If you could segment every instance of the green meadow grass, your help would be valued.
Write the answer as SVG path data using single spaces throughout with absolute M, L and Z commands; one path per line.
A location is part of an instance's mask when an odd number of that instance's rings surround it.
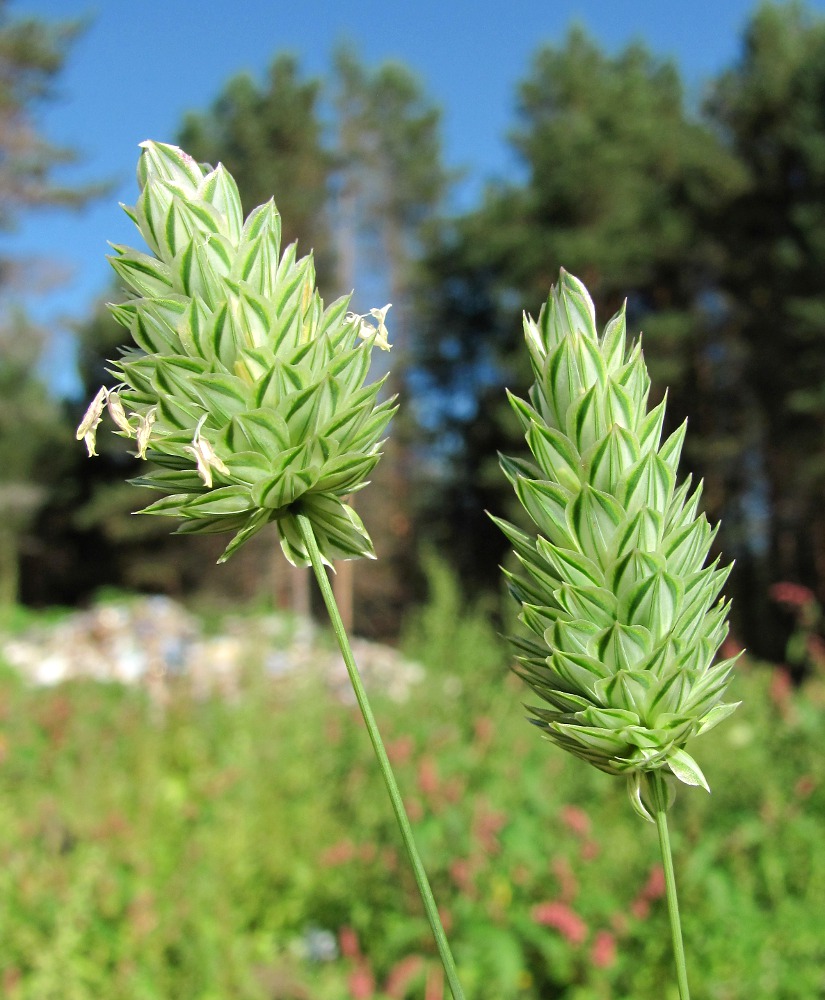
M 317 675 L 272 682 L 250 668 L 236 700 L 194 700 L 181 685 L 161 710 L 143 691 L 82 680 L 49 689 L 30 689 L 8 668 L 0 672 L 0 993 L 9 1000 L 329 1000 L 439 997 L 440 965 L 363 725 L 354 709 L 331 698 Z M 431 565 L 432 598 L 407 629 L 406 650 L 427 666 L 427 677 L 403 705 L 370 691 L 469 1000 L 637 1000 L 675 996 L 661 991 L 672 980 L 670 943 L 654 828 L 639 823 L 617 783 L 547 745 L 523 720 L 529 692 L 507 672 L 507 654 L 485 607 L 467 607 L 446 569 Z M 732 685 L 732 697 L 744 701 L 735 718 L 694 745 L 714 793 L 683 788 L 674 806 L 674 846 L 693 990 L 709 1000 L 808 1000 L 825 992 L 825 761 L 821 750 L 825 705 L 821 680 L 792 691 L 770 666 L 743 662 Z

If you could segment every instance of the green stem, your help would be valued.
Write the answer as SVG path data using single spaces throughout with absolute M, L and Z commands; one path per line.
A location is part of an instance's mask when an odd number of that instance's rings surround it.
M 464 1000 L 464 995 L 431 888 L 414 840 L 412 829 L 382 740 L 365 691 L 320 553 L 310 520 L 305 515 L 297 514 L 298 525 L 312 565 L 360 709 L 383 776 L 431 928 L 454 1000 Z
M 664 778 L 658 769 L 647 774 L 655 816 L 665 876 L 666 892 L 680 1000 L 690 1000 L 685 957 L 671 848 L 667 820 L 667 806 L 668 798 Z

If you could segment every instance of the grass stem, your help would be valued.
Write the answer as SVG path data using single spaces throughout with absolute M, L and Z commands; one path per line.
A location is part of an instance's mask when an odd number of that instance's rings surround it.
M 667 790 L 664 784 L 665 779 L 658 769 L 647 774 L 657 827 L 665 877 L 666 893 L 680 1000 L 690 1000 L 685 956 L 672 855 L 667 820 Z
M 415 843 L 412 830 L 395 777 L 366 694 L 320 553 L 310 520 L 304 515 L 298 514 L 297 520 L 333 629 L 387 789 L 401 834 L 454 1000 L 464 1000 L 464 994 L 458 978 L 455 965 L 429 882 Z

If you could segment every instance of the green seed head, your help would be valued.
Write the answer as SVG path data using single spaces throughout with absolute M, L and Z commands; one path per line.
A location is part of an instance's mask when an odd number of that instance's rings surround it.
M 346 297 L 325 308 L 316 290 L 312 257 L 297 258 L 295 244 L 280 253 L 280 216 L 272 200 L 243 219 L 237 187 L 225 168 L 198 164 L 178 147 L 146 141 L 138 166 L 140 194 L 135 207 L 125 209 L 148 245 L 150 254 L 115 245 L 111 263 L 133 298 L 110 308 L 116 320 L 130 330 L 136 346 L 113 364 L 118 388 L 98 392 L 76 433 L 94 455 L 96 429 L 106 408 L 121 434 L 136 439 L 137 453 L 156 467 L 135 482 L 166 494 L 142 512 L 181 518 L 180 532 L 236 532 L 221 561 L 270 521 L 276 523 L 286 557 L 295 564 L 309 563 L 294 517 L 301 512 L 311 520 L 324 560 L 373 555 L 365 527 L 344 498 L 362 488 L 378 460 L 382 435 L 394 411 L 393 401 L 377 402 L 382 380 L 365 385 L 373 347 L 389 350 L 385 322 L 388 306 L 361 316 L 350 313 Z
M 521 605 L 528 636 L 516 638 L 518 672 L 548 707 L 532 707 L 533 720 L 549 739 L 606 772 L 627 775 L 634 804 L 646 816 L 641 796 L 643 774 L 661 768 L 688 784 L 707 786 L 699 767 L 683 749 L 688 739 L 713 727 L 737 706 L 720 702 L 734 661 L 713 662 L 726 633 L 728 605 L 718 597 L 730 569 L 705 564 L 715 532 L 698 509 L 701 487 L 691 492 L 690 477 L 678 487 L 675 477 L 686 425 L 661 442 L 666 401 L 647 411 L 649 379 L 639 343 L 627 345 L 623 310 L 597 335 L 593 303 L 580 281 L 563 271 L 537 321 L 525 317 L 525 335 L 535 377 L 529 402 L 510 396 L 534 462 L 502 458 L 502 467 L 538 533 L 534 536 L 495 518 L 512 544 L 521 568 L 508 576 L 511 592 Z

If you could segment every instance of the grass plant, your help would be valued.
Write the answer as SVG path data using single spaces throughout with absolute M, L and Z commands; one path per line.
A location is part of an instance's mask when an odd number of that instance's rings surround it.
M 349 296 L 325 308 L 316 288 L 312 257 L 298 258 L 294 244 L 280 252 L 280 216 L 273 200 L 255 209 L 244 220 L 237 185 L 222 165 L 200 164 L 177 146 L 145 141 L 138 164 L 139 197 L 134 207 L 125 207 L 151 252 L 116 245 L 110 262 L 132 297 L 110 308 L 115 318 L 130 331 L 134 344 L 113 366 L 116 385 L 99 389 L 76 431 L 92 457 L 96 452 L 96 432 L 106 409 L 120 434 L 136 441 L 136 454 L 152 465 L 135 483 L 164 495 L 141 513 L 176 517 L 182 533 L 234 533 L 220 560 L 224 561 L 269 523 L 276 526 L 284 556 L 295 565 L 312 565 L 378 762 L 454 1000 L 464 1000 L 456 968 L 396 782 L 325 571 L 335 560 L 375 556 L 369 534 L 349 502 L 380 458 L 381 438 L 395 409 L 393 400 L 378 401 L 383 380 L 367 382 L 373 347 L 390 350 L 386 325 L 388 305 L 362 316 L 348 311 Z
M 359 712 L 338 702 L 315 673 L 275 682 L 260 671 L 264 650 L 246 670 L 237 698 L 193 698 L 184 678 L 174 685 L 163 717 L 142 689 L 85 681 L 32 689 L 10 670 L 0 671 L 0 934 L 0 991 L 11 1000 L 165 1000 L 175 996 L 219 1000 L 421 1000 L 428 982 L 436 998 L 440 962 Z M 510 657 L 483 608 L 472 608 L 444 565 L 430 567 L 432 599 L 409 620 L 403 649 L 424 664 L 428 678 L 401 704 L 376 691 L 372 699 L 420 850 L 445 920 L 467 995 L 477 1000 L 628 1000 L 666 996 L 672 960 L 662 873 L 612 777 L 546 747 L 524 725 L 518 678 L 501 683 Z M 713 795 L 680 795 L 672 807 L 672 838 L 694 994 L 721 1000 L 808 1000 L 823 990 L 825 765 L 821 750 L 825 687 L 818 677 L 795 689 L 777 668 L 744 660 L 731 684 L 731 695 L 743 703 L 733 720 L 697 741 L 696 758 L 714 777 Z
M 7 995 L 26 999 L 185 996 L 205 1000 L 314 997 L 318 1000 L 465 997 L 457 967 L 473 1000 L 530 998 L 580 1000 L 651 995 L 666 951 L 649 929 L 666 903 L 679 1000 L 690 1000 L 672 853 L 686 859 L 689 932 L 715 882 L 714 839 L 672 842 L 667 820 L 675 784 L 708 787 L 701 766 L 685 745 L 729 716 L 738 703 L 723 701 L 735 658 L 715 662 L 727 630 L 727 604 L 718 597 L 728 572 L 707 558 L 716 533 L 698 510 L 700 490 L 676 479 L 685 426 L 664 439 L 665 401 L 648 408 L 650 383 L 639 344 L 627 344 L 623 312 L 599 335 L 585 286 L 563 272 L 538 320 L 524 319 L 535 379 L 529 402 L 510 397 L 533 458 L 501 461 L 532 526 L 528 531 L 499 519 L 520 565 L 506 576 L 527 630 L 516 635 L 517 672 L 544 703 L 529 709 L 544 737 L 595 767 L 582 779 L 561 762 L 544 763 L 512 724 L 510 700 L 492 695 L 507 656 L 481 610 L 462 610 L 455 585 L 441 566 L 430 569 L 437 596 L 411 634 L 429 674 L 420 703 L 387 713 L 389 736 L 380 734 L 326 575 L 336 560 L 374 556 L 369 534 L 349 503 L 376 464 L 394 405 L 368 377 L 373 348 L 388 350 L 387 306 L 356 316 L 345 297 L 325 308 L 316 290 L 312 260 L 280 248 L 280 217 L 272 201 L 243 218 L 237 188 L 224 168 L 198 164 L 177 147 L 147 142 L 138 165 L 139 198 L 129 213 L 150 253 L 116 245 L 112 263 L 132 297 L 111 310 L 134 340 L 90 405 L 77 431 L 92 456 L 104 411 L 151 468 L 135 482 L 161 495 L 143 513 L 175 517 L 181 533 L 233 533 L 222 561 L 268 524 L 275 527 L 286 559 L 313 568 L 397 824 L 404 865 L 364 758 L 364 742 L 341 705 L 321 701 L 306 683 L 275 686 L 259 675 L 234 705 L 194 700 L 182 685 L 163 718 L 137 693 L 83 683 L 47 696 L 25 691 L 7 678 L 10 701 L 29 701 L 38 725 L 13 732 L 8 782 L 19 773 L 22 799 L 3 799 L 9 833 L 39 846 L 34 853 L 6 840 Z M 607 775 L 624 777 L 634 810 L 657 827 L 663 865 L 651 867 L 623 819 L 609 805 L 593 816 Z M 765 887 L 781 898 L 786 871 L 769 863 Z M 726 999 L 740 994 L 706 974 L 704 994 Z M 814 855 L 806 822 L 799 820 L 799 850 Z M 713 903 L 721 913 L 732 886 L 717 884 Z M 819 780 L 811 777 L 798 796 L 811 797 Z M 445 926 L 457 941 L 458 966 L 448 945 Z M 754 1000 L 773 972 L 743 995 Z M 31 800 L 38 784 L 55 792 Z
M 535 378 L 527 402 L 511 395 L 510 400 L 532 455 L 531 461 L 502 458 L 502 465 L 532 526 L 529 535 L 507 522 L 495 519 L 513 545 L 520 570 L 505 573 L 526 629 L 512 638 L 518 654 L 516 670 L 545 705 L 531 707 L 532 721 L 548 740 L 604 772 L 624 777 L 634 810 L 658 827 L 680 999 L 690 1000 L 667 818 L 673 782 L 710 789 L 701 769 L 684 747 L 694 737 L 707 732 L 733 712 L 738 704 L 722 700 L 736 656 L 716 663 L 716 654 L 727 634 L 728 604 L 718 596 L 730 570 L 706 561 L 716 532 L 698 510 L 702 484 L 691 492 L 690 476 L 677 486 L 677 470 L 686 428 L 684 423 L 664 440 L 665 400 L 649 408 L 650 382 L 639 342 L 628 345 L 623 308 L 598 335 L 593 304 L 583 283 L 563 271 L 537 321 L 524 317 L 525 338 Z

